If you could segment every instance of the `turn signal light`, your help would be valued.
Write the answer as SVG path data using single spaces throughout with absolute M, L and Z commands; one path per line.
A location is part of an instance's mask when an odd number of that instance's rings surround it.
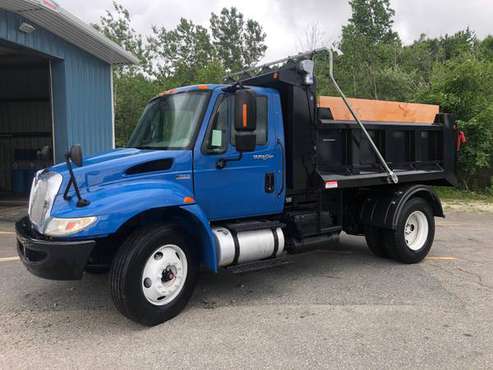
M 243 104 L 242 110 L 243 128 L 247 128 L 248 120 L 247 121 L 248 113 L 248 109 L 247 104 Z
M 177 90 L 175 89 L 171 89 L 160 93 L 159 96 L 162 96 L 160 97 L 167 95 L 173 94 L 176 93 Z

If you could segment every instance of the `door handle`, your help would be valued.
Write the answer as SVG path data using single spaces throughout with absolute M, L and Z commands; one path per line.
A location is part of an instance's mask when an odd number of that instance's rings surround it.
M 275 180 L 274 173 L 270 172 L 272 173 L 266 173 L 265 176 L 265 192 L 268 193 L 273 193 L 274 191 L 275 183 L 274 185 Z
M 224 169 L 226 166 L 228 162 L 235 161 L 239 161 L 242 159 L 243 155 L 243 154 L 241 151 L 238 157 L 228 158 L 223 158 L 219 159 L 216 163 L 216 168 L 219 169 Z

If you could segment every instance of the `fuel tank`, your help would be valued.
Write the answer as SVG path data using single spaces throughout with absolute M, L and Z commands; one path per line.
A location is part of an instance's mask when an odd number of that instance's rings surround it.
M 216 253 L 218 257 L 218 265 L 222 267 L 270 258 L 275 258 L 283 253 L 285 245 L 285 240 L 283 232 L 280 227 L 276 228 L 237 232 L 224 227 L 216 227 L 212 228 L 217 240 L 217 249 Z

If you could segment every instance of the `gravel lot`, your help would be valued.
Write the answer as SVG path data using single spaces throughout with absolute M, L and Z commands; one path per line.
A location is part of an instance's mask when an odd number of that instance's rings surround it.
M 30 275 L 18 261 L 8 259 L 15 256 L 15 237 L 10 223 L 0 223 L 0 368 L 226 368 L 413 368 L 476 369 L 493 367 L 493 214 L 450 211 L 446 220 L 438 220 L 436 240 L 430 256 L 422 264 L 407 266 L 374 257 L 368 251 L 362 238 L 343 237 L 340 246 L 303 255 L 289 256 L 284 264 L 256 272 L 204 274 L 191 302 L 185 312 L 170 322 L 150 329 L 134 324 L 117 313 L 110 299 L 107 277 L 87 275 L 82 281 L 70 282 L 45 281 Z

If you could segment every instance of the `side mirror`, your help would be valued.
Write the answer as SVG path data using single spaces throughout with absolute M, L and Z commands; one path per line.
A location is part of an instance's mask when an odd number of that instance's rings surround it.
M 235 136 L 236 150 L 241 153 L 246 152 L 251 152 L 255 150 L 256 146 L 256 133 L 254 132 L 236 132 Z
M 235 94 L 235 130 L 238 132 L 248 132 L 255 131 L 256 127 L 256 96 L 254 91 L 250 89 L 238 89 Z
M 72 145 L 69 152 L 70 159 L 79 167 L 81 167 L 83 164 L 83 158 L 81 146 L 78 144 L 74 144 L 76 145 Z
M 238 89 L 235 94 L 235 142 L 237 151 L 241 153 L 254 151 L 256 147 L 256 124 L 257 115 L 256 112 L 256 96 L 254 91 L 250 89 Z

